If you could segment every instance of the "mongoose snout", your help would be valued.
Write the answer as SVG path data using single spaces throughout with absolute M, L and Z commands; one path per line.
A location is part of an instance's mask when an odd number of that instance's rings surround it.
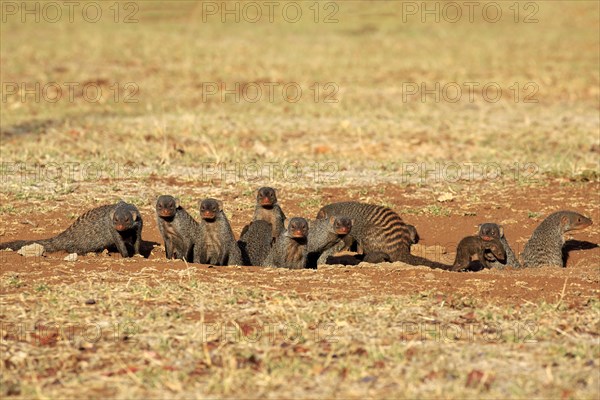
M 335 219 L 334 224 L 334 229 L 336 234 L 339 235 L 345 235 L 349 234 L 352 228 L 352 221 L 350 218 L 344 217 L 339 217 Z
M 261 187 L 257 193 L 257 201 L 261 206 L 266 207 L 272 207 L 277 201 L 276 195 L 274 189 L 269 187 Z
M 218 201 L 214 199 L 209 198 L 201 201 L 200 206 L 200 212 L 201 218 L 208 221 L 212 221 L 216 219 L 218 213 L 221 207 Z
M 296 217 L 290 220 L 288 230 L 290 237 L 295 238 L 305 238 L 308 233 L 308 225 L 305 219 Z

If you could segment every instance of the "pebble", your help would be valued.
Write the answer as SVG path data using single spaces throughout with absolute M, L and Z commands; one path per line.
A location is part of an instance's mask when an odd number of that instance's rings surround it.
M 38 243 L 34 243 L 29 245 L 23 246 L 19 251 L 18 249 L 18 254 L 19 254 L 25 257 L 39 257 L 43 255 L 44 255 L 45 251 L 44 247 Z
M 66 261 L 76 261 L 78 257 L 77 253 L 72 253 L 68 255 L 63 259 Z

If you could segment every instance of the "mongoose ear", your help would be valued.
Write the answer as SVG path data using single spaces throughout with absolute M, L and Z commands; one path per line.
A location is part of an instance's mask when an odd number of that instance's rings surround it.
M 223 209 L 223 204 L 224 204 L 222 200 L 217 200 L 218 205 L 219 209 L 219 211 L 222 211 Z
M 109 216 L 109 217 L 112 221 L 114 218 L 114 216 L 116 211 L 116 207 L 115 207 L 110 211 Z
M 141 217 L 140 213 L 136 210 L 131 210 L 131 216 L 133 221 L 138 221 L 142 218 Z
M 179 208 L 180 206 L 180 202 L 178 198 L 175 198 L 175 208 Z
M 569 225 L 569 218 L 567 216 L 563 216 L 561 219 L 561 226 L 565 227 Z
M 334 216 L 330 216 L 329 218 L 329 222 L 332 226 L 333 225 L 335 221 L 335 217 Z
M 504 237 L 504 232 L 503 227 L 499 225 L 499 236 L 500 238 Z
M 289 225 L 289 219 L 285 219 L 283 223 L 284 225 L 284 229 L 287 230 Z
M 481 232 L 481 229 L 483 224 L 479 224 L 478 227 L 478 234 L 482 233 Z

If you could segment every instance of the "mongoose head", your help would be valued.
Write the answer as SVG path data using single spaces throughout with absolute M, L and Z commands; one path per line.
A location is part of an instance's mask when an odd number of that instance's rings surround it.
M 493 238 L 499 239 L 504 236 L 503 232 L 503 228 L 501 226 L 494 223 L 485 223 L 479 225 L 478 236 L 487 242 Z
M 218 213 L 222 210 L 223 205 L 222 201 L 210 198 L 208 198 L 201 201 L 199 206 L 200 210 L 200 215 L 203 220 L 210 221 L 214 221 L 217 217 Z
M 563 232 L 567 232 L 569 231 L 583 229 L 593 224 L 592 220 L 578 213 L 571 211 L 563 211 L 560 220 L 560 224 Z
M 345 235 L 349 234 L 352 228 L 353 222 L 351 218 L 345 217 L 330 217 L 330 223 L 332 224 L 334 231 L 337 235 Z
M 257 192 L 257 204 L 263 207 L 268 208 L 273 207 L 277 203 L 277 199 L 276 194 L 274 189 L 270 187 L 261 187 Z
M 408 230 L 409 235 L 409 239 L 412 244 L 416 244 L 419 242 L 420 238 L 416 229 L 413 225 L 411 225 L 407 224 L 406 226 Z
M 161 195 L 158 199 L 156 205 L 156 212 L 159 217 L 167 218 L 174 217 L 176 213 L 177 208 L 179 208 L 179 200 L 169 195 Z
M 287 225 L 287 236 L 298 239 L 307 237 L 309 228 L 308 223 L 304 218 L 294 217 L 289 220 L 289 222 L 286 221 Z
M 122 202 L 115 208 L 111 216 L 112 221 L 113 225 L 117 231 L 125 231 L 133 228 L 140 219 L 141 217 L 139 213 L 135 207 L 129 204 Z
M 491 238 L 488 240 L 483 240 L 482 242 L 485 249 L 490 250 L 495 257 L 499 260 L 504 261 L 506 258 L 506 253 L 504 247 L 500 241 L 496 238 Z

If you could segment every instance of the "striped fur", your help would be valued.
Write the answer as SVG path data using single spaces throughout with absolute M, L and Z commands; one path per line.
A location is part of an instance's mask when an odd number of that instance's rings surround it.
M 378 257 L 387 254 L 391 262 L 400 261 L 413 265 L 424 265 L 429 267 L 448 270 L 451 266 L 435 262 L 424 258 L 410 255 L 410 247 L 415 239 L 415 234 L 409 225 L 405 224 L 401 217 L 395 212 L 387 207 L 365 203 L 353 202 L 339 202 L 327 205 L 321 208 L 317 215 L 318 219 L 327 218 L 333 216 L 344 216 L 353 219 L 351 235 L 358 243 L 359 251 L 362 251 L 367 259 L 369 254 L 377 253 Z
M 410 246 L 412 242 L 410 229 L 396 212 L 386 207 L 364 203 L 352 202 L 341 202 L 326 205 L 317 213 L 317 219 L 333 216 L 346 216 L 353 219 L 352 235 L 356 240 L 364 253 L 381 252 L 388 254 L 391 261 L 399 261 L 410 253 Z

